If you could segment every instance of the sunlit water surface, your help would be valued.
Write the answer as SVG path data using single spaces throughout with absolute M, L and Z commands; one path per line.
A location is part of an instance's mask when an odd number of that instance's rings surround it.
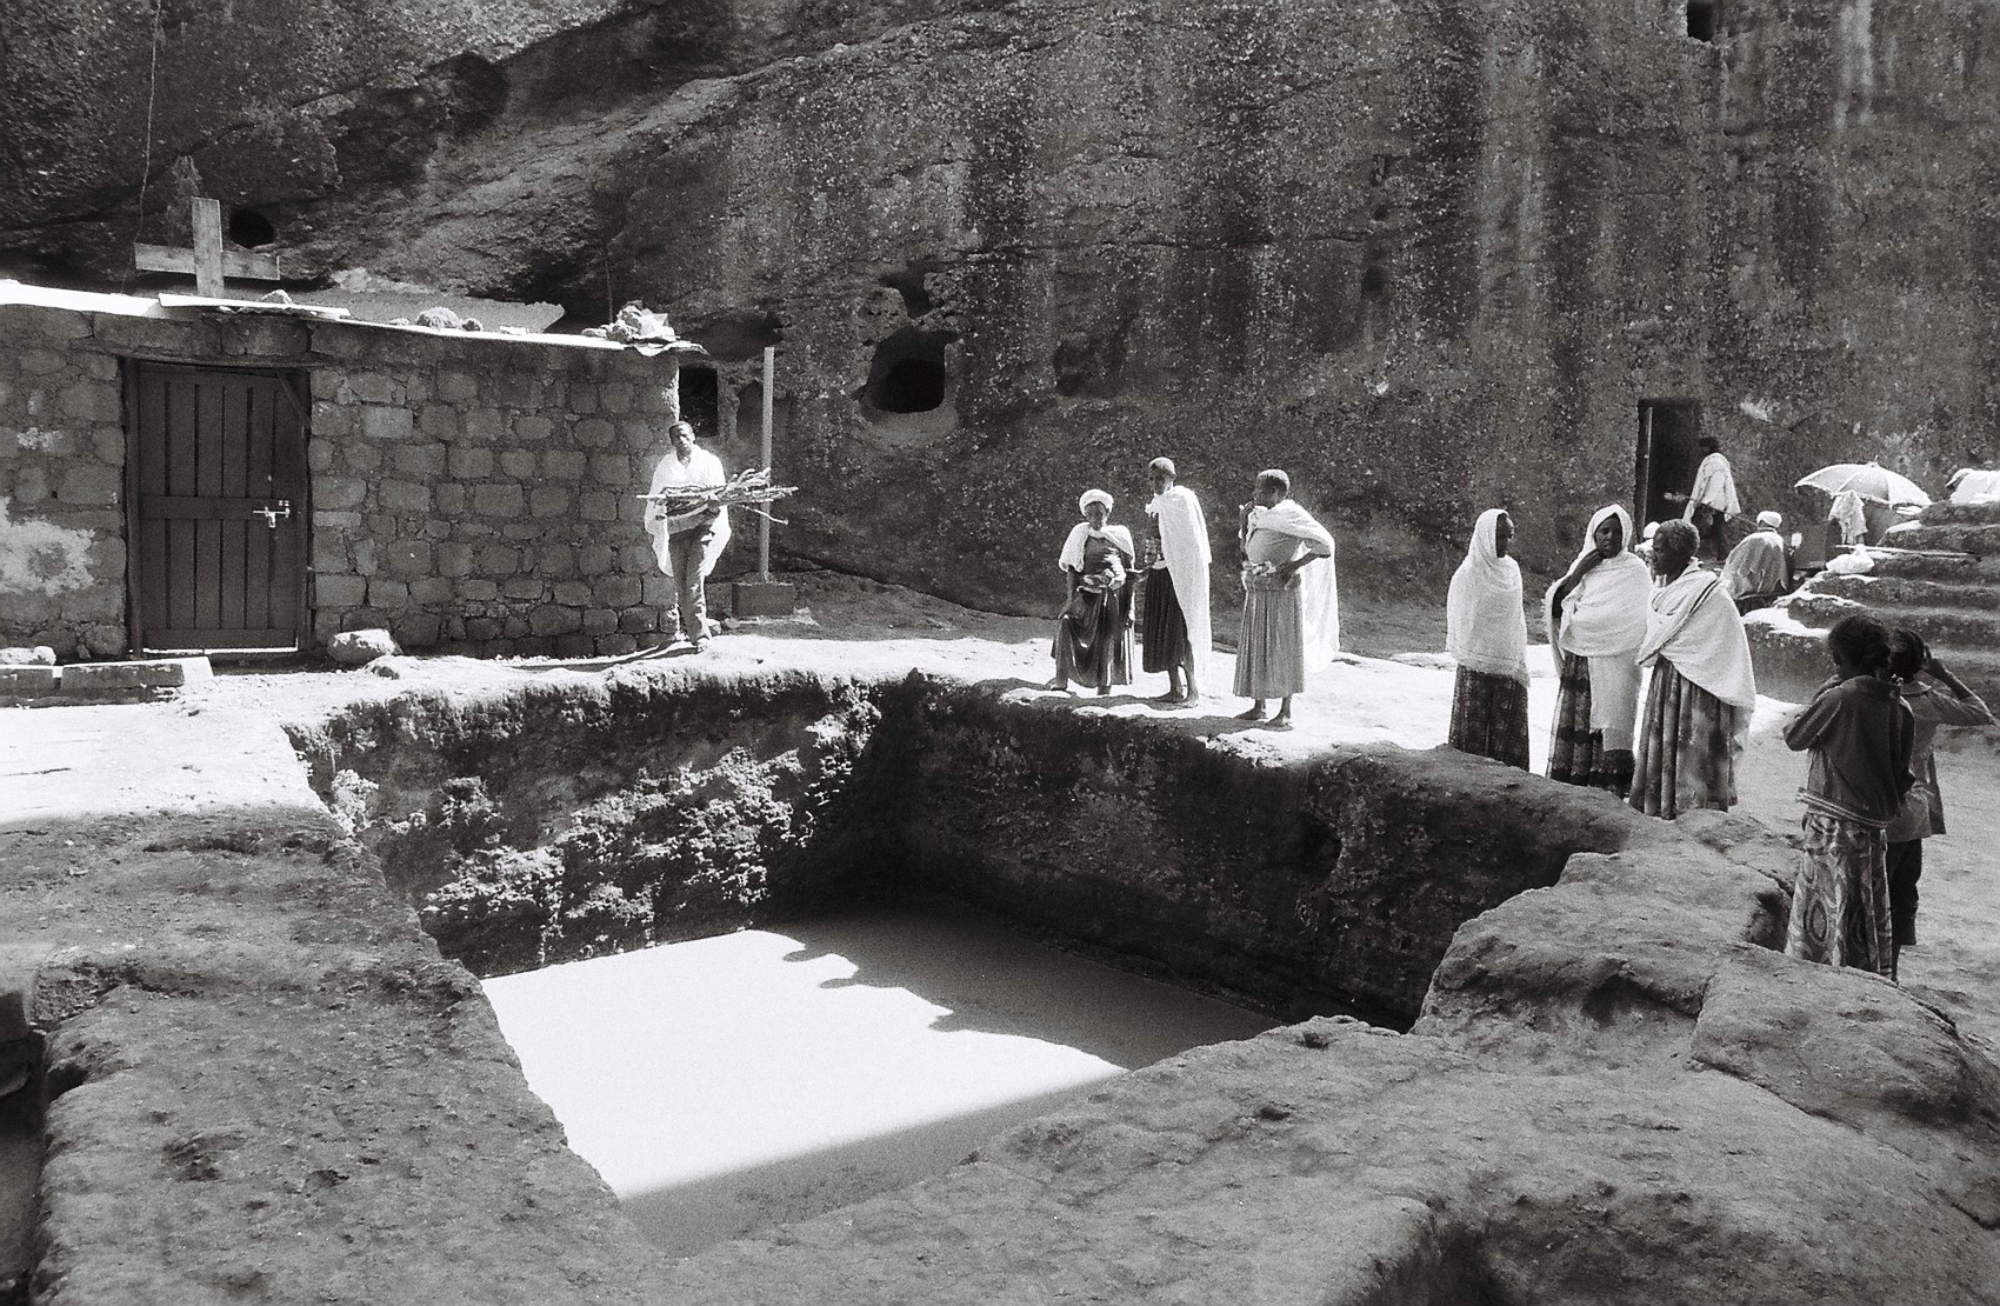
M 648 1237 L 676 1256 L 783 1221 L 806 1218 L 943 1171 L 1007 1126 L 1054 1109 L 1087 1086 L 1201 1044 L 1251 1036 L 1273 1024 L 1258 1014 L 1049 949 L 986 923 L 934 912 L 884 911 L 822 919 L 780 931 L 748 931 L 488 980 L 485 989 L 534 1089 L 563 1121 L 572 1148 L 595 1166 Z

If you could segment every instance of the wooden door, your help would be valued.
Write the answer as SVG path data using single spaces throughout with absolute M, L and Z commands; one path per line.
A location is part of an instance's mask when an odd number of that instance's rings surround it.
M 1700 431 L 1700 407 L 1694 400 L 1641 400 L 1638 406 L 1639 430 L 1635 475 L 1635 506 L 1638 528 L 1649 522 L 1681 517 L 1685 502 L 1667 498 L 1669 494 L 1687 495 L 1703 453 L 1695 443 Z
M 288 649 L 302 645 L 305 627 L 306 485 L 304 387 L 285 374 L 134 363 L 128 373 L 128 512 L 134 649 L 145 650 Z

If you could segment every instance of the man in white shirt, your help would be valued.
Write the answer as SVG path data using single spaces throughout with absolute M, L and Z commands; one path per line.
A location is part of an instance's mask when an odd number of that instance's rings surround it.
M 1718 561 L 1725 557 L 1727 550 L 1723 522 L 1741 515 L 1742 510 L 1729 461 L 1720 451 L 1719 440 L 1712 436 L 1701 436 L 1696 443 L 1708 452 L 1699 465 L 1683 516 L 1698 531 L 1703 547 Z
M 685 637 L 699 651 L 709 634 L 705 600 L 705 580 L 731 533 L 726 508 L 709 502 L 684 512 L 670 513 L 658 501 L 647 504 L 645 523 L 659 567 L 673 580 L 676 601 L 671 629 L 676 640 Z M 711 452 L 696 447 L 693 427 L 682 420 L 668 427 L 669 447 L 653 474 L 649 493 L 656 495 L 674 486 L 723 486 L 727 480 L 720 460 Z

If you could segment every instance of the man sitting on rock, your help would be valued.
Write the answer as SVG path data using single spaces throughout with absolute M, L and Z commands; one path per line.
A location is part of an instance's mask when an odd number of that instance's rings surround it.
M 705 501 L 697 494 L 674 494 L 703 487 L 721 488 L 727 481 L 721 462 L 713 453 L 696 447 L 694 427 L 684 421 L 677 421 L 668 428 L 669 447 L 653 474 L 649 496 L 669 495 L 666 501 L 654 497 L 647 505 L 645 523 L 659 567 L 673 581 L 675 602 L 671 626 L 674 642 L 685 638 L 699 652 L 711 632 L 706 613 L 705 580 L 731 535 L 726 508 L 710 499 Z

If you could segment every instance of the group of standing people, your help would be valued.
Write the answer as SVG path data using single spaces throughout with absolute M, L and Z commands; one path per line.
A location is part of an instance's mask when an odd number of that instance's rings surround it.
M 1632 552 L 1633 522 L 1623 506 L 1609 505 L 1591 517 L 1583 550 L 1545 596 L 1551 642 L 1560 662 L 1556 712 L 1550 735 L 1549 775 L 1556 780 L 1614 791 L 1642 812 L 1667 818 L 1698 808 L 1728 809 L 1736 800 L 1735 773 L 1756 695 L 1748 645 L 1732 596 L 1718 575 L 1694 563 L 1701 537 L 1686 521 L 1665 521 L 1653 537 L 1649 561 Z M 1482 513 L 1447 600 L 1447 648 L 1458 664 L 1449 741 L 1453 747 L 1527 768 L 1526 628 L 1519 565 L 1507 555 L 1513 532 L 1505 511 Z
M 1079 499 L 1080 522 L 1072 528 L 1057 559 L 1068 585 L 1052 648 L 1056 674 L 1048 688 L 1066 691 L 1073 682 L 1107 696 L 1114 686 L 1132 684 L 1134 603 L 1144 603 L 1143 671 L 1169 677 L 1168 691 L 1157 700 L 1169 706 L 1191 706 L 1202 699 L 1212 657 L 1209 600 L 1210 542 L 1199 498 L 1179 483 L 1172 459 L 1155 458 L 1147 470 L 1154 496 L 1145 509 L 1150 523 L 1143 563 L 1128 528 L 1109 523 L 1115 500 L 1102 489 L 1087 490 Z M 1233 690 L 1253 703 L 1238 719 L 1289 729 L 1293 696 L 1305 689 L 1308 667 L 1329 661 L 1338 647 L 1338 607 L 1333 536 L 1290 496 L 1290 477 L 1280 469 L 1260 472 L 1253 498 L 1239 507 L 1238 537 L 1245 594 Z M 1270 699 L 1279 700 L 1275 714 L 1266 713 Z

